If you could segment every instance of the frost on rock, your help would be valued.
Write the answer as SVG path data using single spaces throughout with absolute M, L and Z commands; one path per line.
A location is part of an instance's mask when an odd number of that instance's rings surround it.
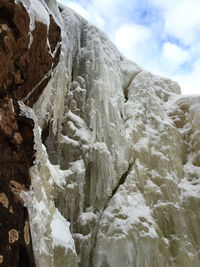
M 36 151 L 34 165 L 30 168 L 30 173 L 32 181 L 32 189 L 28 192 L 22 192 L 21 195 L 25 202 L 25 206 L 28 207 L 33 247 L 36 265 L 45 267 L 54 266 L 63 266 L 63 263 L 67 260 L 71 266 L 76 266 L 76 262 L 79 261 L 75 251 L 74 242 L 69 231 L 69 227 L 70 223 L 66 221 L 55 207 L 52 196 L 53 196 L 53 188 L 54 184 L 62 188 L 62 186 L 65 182 L 64 178 L 69 172 L 60 170 L 59 166 L 52 165 L 49 161 L 45 146 L 42 144 L 41 135 L 41 130 L 38 124 L 38 120 L 33 110 L 22 103 L 20 103 L 21 112 L 23 115 L 33 120 L 35 125 L 34 130 L 34 140 L 35 144 L 34 148 Z
M 31 46 L 33 39 L 32 32 L 34 31 L 35 27 L 35 21 L 37 21 L 41 22 L 49 27 L 50 20 L 49 19 L 49 14 L 40 0 L 15 0 L 16 5 L 17 4 L 21 2 L 24 6 L 28 12 L 30 17 L 29 34 L 30 38 L 29 45 L 29 50 Z
M 32 179 L 32 190 L 24 195 L 25 202 L 29 209 L 34 252 L 37 266 L 47 266 L 124 267 L 128 266 L 145 267 L 157 266 L 196 267 L 200 265 L 200 159 L 200 125 L 199 121 L 200 109 L 200 96 L 181 96 L 178 84 L 170 80 L 151 74 L 121 55 L 116 48 L 101 31 L 86 21 L 70 9 L 60 6 L 60 14 L 55 7 L 57 19 L 62 29 L 62 49 L 59 63 L 52 73 L 52 77 L 39 99 L 34 105 L 31 115 L 35 122 L 35 139 L 36 159 L 30 171 Z

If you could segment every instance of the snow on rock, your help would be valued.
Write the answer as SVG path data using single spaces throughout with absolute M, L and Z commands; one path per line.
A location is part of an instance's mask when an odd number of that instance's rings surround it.
M 29 42 L 29 50 L 31 46 L 33 41 L 32 31 L 33 32 L 35 28 L 35 21 L 38 21 L 46 25 L 49 27 L 50 20 L 48 11 L 45 9 L 44 4 L 42 4 L 40 0 L 15 0 L 16 5 L 17 4 L 21 2 L 24 6 L 29 14 L 30 19 L 29 30 L 30 41 Z
M 19 2 L 23 3 L 24 6 L 28 12 L 30 17 L 30 30 L 33 31 L 35 27 L 35 21 L 39 21 L 49 26 L 50 21 L 49 16 L 49 14 L 44 5 L 44 2 L 42 2 L 39 0 L 15 0 L 16 3 L 20 3 Z
M 20 193 L 25 202 L 25 206 L 29 209 L 29 216 L 35 260 L 37 266 L 42 266 L 46 267 L 53 266 L 63 266 L 65 261 L 69 261 L 71 266 L 75 266 L 78 261 L 78 257 L 75 251 L 74 242 L 69 231 L 69 222 L 66 221 L 55 207 L 53 196 L 54 185 L 56 185 L 60 188 L 63 188 L 70 171 L 68 170 L 60 170 L 59 166 L 52 165 L 49 161 L 45 146 L 42 144 L 41 135 L 41 130 L 38 124 L 37 118 L 33 110 L 20 102 L 21 114 L 33 120 L 35 125 L 34 130 L 34 141 L 35 143 L 34 148 L 36 151 L 34 164 L 30 169 L 30 174 L 32 181 L 32 186 L 30 191 Z M 61 237 L 61 231 L 63 232 Z
M 62 31 L 62 45 L 60 61 L 57 68 L 53 70 L 51 79 L 38 100 L 33 106 L 35 126 L 39 130 L 35 131 L 36 160 L 30 171 L 32 179 L 32 190 L 24 195 L 25 202 L 29 209 L 34 252 L 37 266 L 42 266 L 129 267 L 174 266 L 178 267 L 199 266 L 200 262 L 200 209 L 200 164 L 199 155 L 200 141 L 199 134 L 200 96 L 180 96 L 180 86 L 171 80 L 154 75 L 148 72 L 124 57 L 103 33 L 70 9 L 60 6 L 60 14 L 56 12 Z
M 78 255 L 76 261 L 73 258 L 76 254 L 74 242 L 69 229 L 70 225 L 70 223 L 66 221 L 56 208 L 51 223 L 51 234 L 53 241 L 52 245 L 55 251 L 56 251 L 54 257 L 54 261 L 56 265 L 63 266 L 67 264 L 73 266 L 71 265 L 76 266 L 76 264 L 79 260 Z M 61 254 L 59 250 L 60 250 L 60 247 L 64 248 L 65 252 Z M 64 257 L 63 254 L 67 256 Z
M 53 247 L 63 246 L 66 250 L 71 249 L 74 253 L 74 242 L 69 231 L 69 229 L 70 223 L 65 220 L 62 216 L 57 209 L 56 209 L 53 215 L 52 221 L 51 223 L 51 227 L 53 242 Z

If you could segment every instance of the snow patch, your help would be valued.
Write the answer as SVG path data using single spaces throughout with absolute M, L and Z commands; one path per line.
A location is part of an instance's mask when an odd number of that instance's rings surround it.
M 51 228 L 51 235 L 53 240 L 53 244 L 52 244 L 54 248 L 60 246 L 65 248 L 66 254 L 68 250 L 70 250 L 75 254 L 76 254 L 74 241 L 71 235 L 70 230 L 70 223 L 65 220 L 64 218 L 57 209 L 55 209 L 50 226 Z

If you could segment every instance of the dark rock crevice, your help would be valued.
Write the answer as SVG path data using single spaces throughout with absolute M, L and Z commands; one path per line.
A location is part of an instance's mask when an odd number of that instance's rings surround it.
M 118 183 L 115 187 L 112 192 L 111 196 L 112 198 L 117 191 L 120 185 L 124 184 L 125 181 L 129 173 L 130 168 L 130 164 L 129 167 L 127 171 L 122 175 Z
M 135 161 L 134 161 L 130 163 L 126 172 L 123 173 L 119 180 L 119 181 L 112 191 L 111 195 L 110 196 L 107 200 L 99 217 L 98 222 L 95 228 L 94 235 L 91 242 L 91 248 L 92 248 L 90 252 L 89 263 L 89 267 L 93 267 L 94 266 L 93 263 L 94 252 L 96 247 L 97 239 L 98 230 L 101 219 L 105 210 L 108 206 L 111 200 L 117 192 L 120 186 L 124 184 L 125 182 L 127 177 L 132 169 L 133 166 Z

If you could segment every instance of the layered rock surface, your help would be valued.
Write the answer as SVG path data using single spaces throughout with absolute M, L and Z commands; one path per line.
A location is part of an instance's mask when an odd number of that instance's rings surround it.
M 9 165 L 14 170 L 26 168 L 25 175 L 15 180 L 7 171 L 6 178 L 0 180 L 6 185 L 2 191 L 0 207 L 4 212 L 2 218 L 8 214 L 12 192 L 8 194 L 8 189 L 13 190 L 13 180 L 18 182 L 21 187 L 17 205 L 23 209 L 26 215 L 21 222 L 27 234 L 28 217 L 23 205 L 23 200 L 28 208 L 35 264 L 41 267 L 73 267 L 77 266 L 92 267 L 149 267 L 153 266 L 162 267 L 198 267 L 200 263 L 200 211 L 199 207 L 200 195 L 200 125 L 199 121 L 200 109 L 200 96 L 181 96 L 178 83 L 153 75 L 122 56 L 116 48 L 103 33 L 71 10 L 62 6 L 58 8 L 56 2 L 32 0 L 32 8 L 25 0 L 15 4 L 10 1 L 9 5 L 24 11 L 31 22 L 27 30 L 32 29 L 27 41 L 28 47 L 25 57 L 31 63 L 31 55 L 42 61 L 36 61 L 27 73 L 23 74 L 23 63 L 20 72 L 15 69 L 16 63 L 10 62 L 11 74 L 2 74 L 2 85 L 3 91 L 0 109 L 1 117 L 5 116 L 10 119 L 12 126 L 6 130 L 2 120 L 2 131 L 10 131 L 12 147 L 22 148 L 28 160 L 28 165 L 21 158 L 11 159 L 17 164 Z M 60 35 L 59 26 L 62 34 L 61 56 L 58 63 Z M 34 19 L 35 30 L 39 24 L 42 28 L 34 33 L 31 26 Z M 13 86 L 3 87 L 5 81 Z M 33 41 L 41 37 L 39 45 Z M 31 189 L 29 190 L 30 183 L 28 167 L 31 179 Z M 47 34 L 38 34 L 45 29 Z M 7 139 L 1 139 L 4 146 Z M 32 72 L 38 77 L 31 77 Z M 12 103 L 16 114 L 13 114 Z M 26 265 L 18 266 L 31 266 L 31 262 Z M 45 47 L 44 51 L 40 51 L 41 47 Z M 40 6 L 40 12 L 35 12 Z M 17 219 L 15 212 L 12 216 Z M 6 143 L 6 150 L 10 143 Z
M 48 17 L 50 21 L 48 30 L 47 25 L 30 17 L 30 14 L 21 1 L 17 3 L 11 0 L 9 1 L 0 0 L 0 5 L 0 149 L 1 153 L 0 162 L 0 235 L 1 239 L 0 244 L 0 262 L 1 266 L 9 267 L 18 266 L 22 267 L 35 266 L 30 234 L 28 211 L 24 206 L 24 202 L 20 194 L 23 190 L 25 192 L 30 189 L 31 181 L 29 173 L 29 168 L 33 164 L 34 156 L 34 122 L 20 111 L 19 100 L 23 101 L 27 105 L 32 106 L 36 101 L 47 84 L 51 75 L 51 71 L 56 65 L 59 59 L 59 45 L 61 40 L 60 29 L 57 25 L 52 17 Z M 30 22 L 34 23 L 32 29 L 30 29 Z M 55 43 L 58 46 L 55 52 Z

